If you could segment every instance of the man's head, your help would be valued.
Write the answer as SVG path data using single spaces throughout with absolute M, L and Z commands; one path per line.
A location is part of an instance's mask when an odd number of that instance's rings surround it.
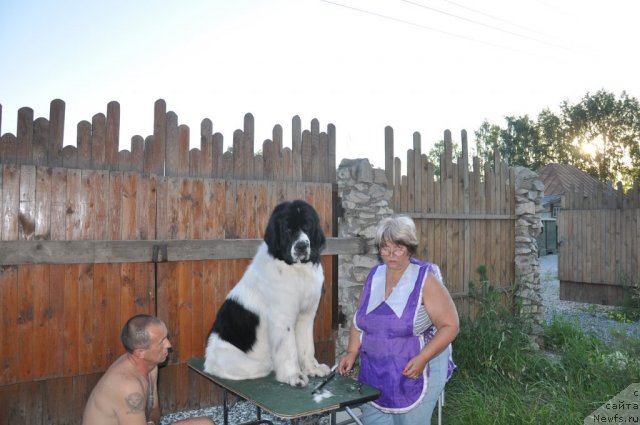
M 121 333 L 121 340 L 127 352 L 139 355 L 152 362 L 161 363 L 167 358 L 168 352 L 171 345 L 168 339 L 168 332 L 166 326 L 163 321 L 153 316 L 145 314 L 140 314 L 130 318 L 124 326 Z

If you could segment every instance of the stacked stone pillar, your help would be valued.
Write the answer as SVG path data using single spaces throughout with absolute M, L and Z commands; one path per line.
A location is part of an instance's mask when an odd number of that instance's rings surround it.
M 383 170 L 373 168 L 367 159 L 358 159 L 352 160 L 344 159 L 338 168 L 337 175 L 339 196 L 342 202 L 343 212 L 338 231 L 340 237 L 363 237 L 367 244 L 367 253 L 360 255 L 342 255 L 339 259 L 339 295 L 339 327 L 335 353 L 339 356 L 346 350 L 351 322 L 358 304 L 358 300 L 368 273 L 372 267 L 378 263 L 377 252 L 374 245 L 376 228 L 380 220 L 393 214 L 390 204 L 393 193 L 387 186 L 386 176 Z
M 542 302 L 539 258 L 537 238 L 542 228 L 542 222 L 539 214 L 542 209 L 542 201 L 544 194 L 544 185 L 538 178 L 536 173 L 525 167 L 514 167 L 516 185 L 515 190 L 515 196 L 516 202 L 515 213 L 517 217 L 515 233 L 515 272 L 517 288 L 516 294 L 516 301 L 520 313 L 530 327 L 529 331 L 534 343 L 541 344 L 544 307 Z

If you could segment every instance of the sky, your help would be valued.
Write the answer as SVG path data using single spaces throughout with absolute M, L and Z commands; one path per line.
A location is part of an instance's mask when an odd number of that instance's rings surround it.
M 35 116 L 48 118 L 50 101 L 60 98 L 66 102 L 65 145 L 75 144 L 77 123 L 105 110 L 109 101 L 119 101 L 121 112 L 120 149 L 129 149 L 131 136 L 153 134 L 153 103 L 161 98 L 191 130 L 191 148 L 198 147 L 200 122 L 207 117 L 224 137 L 224 150 L 231 145 L 234 130 L 242 127 L 245 113 L 254 114 L 257 151 L 277 123 L 284 127 L 284 146 L 291 146 L 291 119 L 297 114 L 307 130 L 312 119 L 318 119 L 323 132 L 329 123 L 336 125 L 337 166 L 342 159 L 368 158 L 375 167 L 384 167 L 384 128 L 390 125 L 394 130 L 396 155 L 406 162 L 406 151 L 413 146 L 413 132 L 420 132 L 424 153 L 449 130 L 458 144 L 462 130 L 467 130 L 472 150 L 475 132 L 485 120 L 504 127 L 504 117 L 529 115 L 533 120 L 546 107 L 557 113 L 562 102 L 576 103 L 587 94 L 603 90 L 640 98 L 640 57 L 638 53 L 640 2 L 633 0 L 215 0 L 113 0 L 102 2 L 91 0 L 0 0 L 0 99 L 2 118 L 0 133 L 15 133 L 18 108 L 31 106 Z

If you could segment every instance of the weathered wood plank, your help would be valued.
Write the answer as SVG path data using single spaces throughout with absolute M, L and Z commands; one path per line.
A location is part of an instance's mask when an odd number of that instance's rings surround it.
M 33 124 L 34 114 L 33 109 L 26 107 L 18 109 L 18 118 L 16 138 L 17 138 L 17 145 L 16 160 L 17 164 L 32 164 L 33 162 L 32 158 L 33 150 Z
M 215 240 L 138 240 L 104 241 L 4 241 L 0 242 L 0 265 L 31 264 L 106 263 L 135 262 L 152 262 L 154 245 L 167 245 L 168 261 L 212 260 L 223 259 L 252 258 L 263 239 L 217 239 Z M 360 238 L 335 238 L 329 237 L 323 255 L 345 255 L 362 254 L 366 252 L 366 243 Z
M 0 310 L 0 356 L 2 359 L 2 364 L 0 368 L 0 385 L 6 385 L 17 381 L 19 365 L 19 353 L 16 348 L 16 344 L 18 340 L 18 266 L 0 266 L 0 298 L 4 304 Z
M 49 265 L 31 265 L 31 277 L 34 283 L 32 294 L 33 298 L 33 320 L 31 334 L 27 337 L 32 338 L 32 359 L 33 363 L 32 368 L 32 378 L 39 379 L 48 376 L 47 364 L 47 360 L 50 354 L 50 343 L 48 329 L 50 322 L 50 306 L 49 301 L 50 284 Z
M 120 107 L 119 103 L 115 101 L 110 101 L 107 106 L 107 113 L 105 125 L 105 136 L 104 155 L 106 168 L 110 170 L 118 170 L 119 135 L 120 131 Z
M 101 113 L 92 116 L 91 145 L 91 162 L 93 167 L 97 169 L 103 169 L 107 163 L 106 152 L 106 136 L 107 130 L 106 117 Z
M 65 110 L 65 103 L 59 99 L 55 99 L 50 103 L 49 132 L 49 141 L 48 145 L 49 155 L 49 161 L 48 165 L 52 167 L 58 167 L 63 165 L 63 158 L 62 154 L 64 143 L 64 132 Z
M 2 241 L 18 240 L 19 228 L 19 222 L 18 217 L 20 197 L 20 173 L 19 168 L 15 165 L 5 165 L 0 168 L 2 172 L 2 184 L 1 215 L 0 232 Z
M 95 371 L 94 366 L 97 370 L 97 365 L 94 363 L 96 359 L 95 355 L 96 351 L 93 345 L 94 338 L 98 338 L 102 336 L 101 331 L 95 328 L 96 324 L 94 320 L 94 297 L 93 264 L 83 264 L 79 266 L 78 287 L 78 320 L 79 338 L 77 342 L 78 346 L 78 373 L 85 374 Z
M 65 275 L 65 265 L 49 265 L 49 280 L 48 284 L 49 296 L 48 322 L 47 329 L 48 328 L 46 366 L 44 369 L 44 376 L 61 376 L 64 369 L 64 352 L 66 348 L 61 337 L 65 331 L 64 324 L 64 309 L 65 301 L 64 297 Z M 103 324 L 107 326 L 111 319 Z
M 406 198 L 406 206 L 405 211 L 412 212 L 416 210 L 416 202 L 415 193 L 414 189 L 416 185 L 416 180 L 415 171 L 416 167 L 415 163 L 416 159 L 414 150 L 410 149 L 407 152 L 407 174 L 406 179 L 407 183 L 404 197 Z M 403 190 L 405 189 L 403 186 Z
M 63 327 L 65 331 L 62 335 L 64 349 L 63 374 L 68 376 L 77 374 L 79 361 L 78 355 L 79 351 L 78 343 L 79 339 L 78 307 L 79 295 L 79 290 L 78 286 L 80 271 L 80 266 L 76 264 L 70 264 L 66 266 L 65 275 L 65 283 L 63 287 L 64 310 L 63 313 Z
M 18 217 L 18 221 L 19 225 L 18 230 L 19 231 L 18 238 L 21 240 L 30 240 L 34 238 L 35 228 L 36 202 L 36 168 L 33 166 L 20 166 L 20 197 Z
M 34 125 L 33 148 L 33 165 L 40 166 L 44 166 L 48 165 L 48 158 L 49 154 L 48 147 L 49 125 L 49 121 L 44 118 L 40 117 L 35 120 Z M 0 145 L 0 151 L 3 149 Z M 0 163 L 1 161 L 1 153 L 0 155 Z

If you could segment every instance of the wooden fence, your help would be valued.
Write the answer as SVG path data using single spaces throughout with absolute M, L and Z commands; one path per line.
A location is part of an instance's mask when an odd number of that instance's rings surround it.
M 558 216 L 558 238 L 559 242 L 558 269 L 560 284 L 560 298 L 566 300 L 613 305 L 622 303 L 625 296 L 625 285 L 638 287 L 640 271 L 640 193 L 637 182 L 632 189 L 625 194 L 620 186 L 617 190 L 601 190 L 592 197 L 585 197 L 581 188 L 575 188 L 565 195 L 564 204 Z
M 325 134 L 314 119 L 310 131 L 300 131 L 300 120 L 294 117 L 292 149 L 282 147 L 282 127 L 274 127 L 274 139 L 263 142 L 262 155 L 254 155 L 252 116 L 245 116 L 245 128 L 234 133 L 233 152 L 222 152 L 222 135 L 213 134 L 209 120 L 203 120 L 200 149 L 189 149 L 189 128 L 177 124 L 177 115 L 166 111 L 163 100 L 155 103 L 154 136 L 132 138 L 132 152 L 118 150 L 119 106 L 114 101 L 108 105 L 107 115 L 97 114 L 92 121 L 78 124 L 78 146 L 62 146 L 64 102 L 52 101 L 50 119 L 36 118 L 28 107 L 19 110 L 17 135 L 5 134 L 0 138 L 0 256 L 0 398 L 0 424 L 78 424 L 89 393 L 107 366 L 124 351 L 117 336 L 125 320 L 135 313 L 155 313 L 168 323 L 173 347 L 170 364 L 160 370 L 159 382 L 162 410 L 168 412 L 220 403 L 220 393 L 198 375 L 187 371 L 186 359 L 203 354 L 205 342 L 219 304 L 244 271 L 263 233 L 270 212 L 280 201 L 298 198 L 307 200 L 317 209 L 327 236 L 335 234 L 335 131 L 331 124 Z M 318 358 L 333 363 L 336 316 L 335 254 L 340 253 L 340 241 L 330 240 L 322 260 L 326 278 L 314 331 Z
M 163 176 L 211 177 L 215 178 L 318 182 L 335 182 L 335 126 L 328 124 L 326 132 L 320 132 L 318 119 L 311 120 L 311 129 L 302 131 L 300 118 L 296 115 L 292 121 L 292 131 L 291 148 L 283 146 L 283 131 L 280 125 L 274 126 L 272 139 L 263 141 L 261 155 L 254 155 L 254 117 L 247 113 L 244 118 L 244 129 L 234 131 L 231 149 L 223 153 L 223 136 L 219 133 L 214 133 L 211 119 L 203 119 L 200 130 L 200 148 L 190 149 L 190 130 L 188 126 L 179 124 L 177 113 L 167 110 L 165 100 L 157 100 L 154 106 L 154 134 L 144 138 L 138 135 L 131 138 L 131 150 L 119 150 L 120 107 L 117 102 L 109 102 L 106 114 L 100 113 L 94 115 L 91 122 L 83 121 L 77 125 L 77 141 L 75 145 L 63 146 L 65 102 L 56 99 L 51 102 L 49 119 L 35 118 L 32 108 L 25 107 L 18 110 L 17 134 L 5 133 L 0 138 L 0 163 L 114 171 L 132 171 Z M 2 119 L 2 108 L 0 104 L 0 135 Z
M 479 276 L 476 271 L 480 265 L 486 266 L 489 281 L 507 294 L 514 284 L 515 232 L 515 180 L 513 172 L 496 152 L 494 163 L 481 166 L 479 158 L 473 157 L 473 169 L 469 170 L 468 144 L 466 132 L 461 133 L 462 156 L 453 162 L 451 133 L 447 130 L 444 135 L 444 153 L 440 159 L 438 178 L 435 165 L 422 153 L 420 133 L 414 133 L 413 148 L 407 151 L 407 176 L 401 175 L 401 160 L 393 156 L 393 130 L 387 126 L 385 169 L 388 181 L 393 182 L 394 190 L 393 204 L 395 212 L 406 214 L 414 218 L 420 237 L 418 256 L 440 265 L 446 284 L 454 299 L 461 314 L 467 313 L 474 314 L 475 307 L 469 296 L 470 282 L 478 284 Z

